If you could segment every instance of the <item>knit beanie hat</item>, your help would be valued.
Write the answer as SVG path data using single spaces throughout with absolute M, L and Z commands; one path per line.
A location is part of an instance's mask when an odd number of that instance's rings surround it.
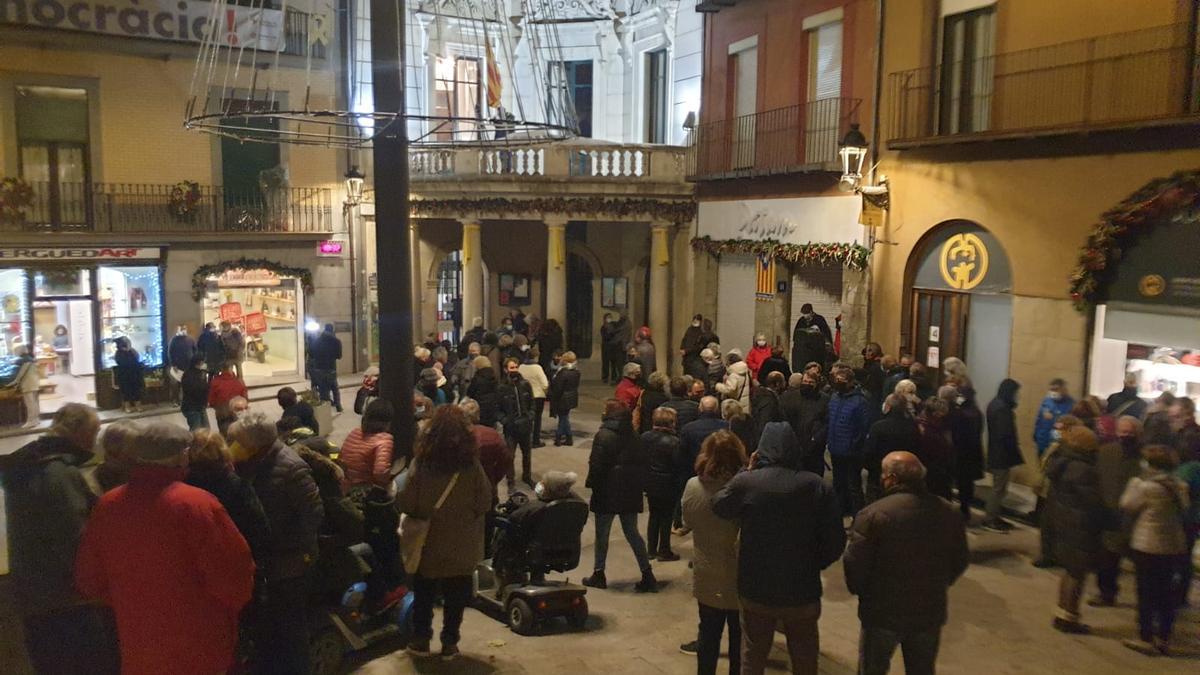
M 184 428 L 164 422 L 154 422 L 145 426 L 125 449 L 126 456 L 135 464 L 142 465 L 175 466 L 186 466 L 187 450 L 192 440 L 191 434 Z

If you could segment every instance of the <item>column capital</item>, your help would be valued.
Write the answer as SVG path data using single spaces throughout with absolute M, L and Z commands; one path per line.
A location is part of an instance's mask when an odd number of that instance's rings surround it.
M 460 222 L 464 230 L 470 229 L 475 230 L 479 230 L 482 226 L 481 222 L 477 219 L 473 219 L 469 220 L 461 220 Z
M 549 228 L 565 228 L 569 220 L 569 218 L 564 214 L 552 214 L 548 215 L 543 215 L 543 223 Z
M 651 229 L 655 230 L 671 232 L 678 228 L 675 223 L 668 221 L 652 221 L 650 224 Z

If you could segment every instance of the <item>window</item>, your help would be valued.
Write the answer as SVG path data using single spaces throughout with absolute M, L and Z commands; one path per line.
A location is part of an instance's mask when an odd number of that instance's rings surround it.
M 646 53 L 646 66 L 644 91 L 645 109 L 645 143 L 667 143 L 667 127 L 668 111 L 667 50 L 661 49 Z
M 114 364 L 115 340 L 120 337 L 128 338 L 134 350 L 138 353 L 143 366 L 152 368 L 163 365 L 162 302 L 160 280 L 160 268 L 156 266 L 138 267 L 99 267 L 97 277 L 101 332 L 100 343 L 103 347 L 103 368 L 112 368 Z
M 842 129 L 840 123 L 841 110 L 843 34 L 843 24 L 841 20 L 834 20 L 811 29 L 807 33 L 809 47 L 808 54 L 808 104 L 805 111 L 805 161 L 810 164 L 834 161 L 837 156 L 837 146 Z
M 17 86 L 15 93 L 15 110 L 18 140 L 18 158 L 21 176 L 31 184 L 35 192 L 34 205 L 27 213 L 32 224 L 53 227 L 79 227 L 87 224 L 90 191 L 86 189 L 90 181 L 88 92 L 84 89 L 37 86 Z
M 473 139 L 479 128 L 479 124 L 473 120 L 481 119 L 482 114 L 481 105 L 480 60 L 476 58 L 459 57 L 449 58 L 437 57 L 435 64 L 434 107 L 433 116 L 442 120 L 451 119 L 451 123 L 441 125 L 434 135 L 437 140 L 445 141 Z
M 221 135 L 220 142 L 222 180 L 225 207 L 248 209 L 262 208 L 266 197 L 260 186 L 260 176 L 263 172 L 280 166 L 282 162 L 281 149 L 279 143 L 259 142 L 244 142 L 236 138 Z M 279 128 L 279 119 L 272 117 L 251 117 L 230 117 L 230 126 L 253 130 L 261 130 L 260 138 L 271 138 Z M 268 112 L 279 106 L 263 100 L 249 100 L 237 98 L 224 100 L 222 104 L 229 114 L 257 112 Z M 249 130 L 248 134 L 252 139 L 257 133 Z
M 729 47 L 730 66 L 728 71 L 732 80 L 729 88 L 732 93 L 732 112 L 731 116 L 734 126 L 733 130 L 732 169 L 739 169 L 753 166 L 756 150 L 756 127 L 754 115 L 757 111 L 757 37 L 746 43 L 737 43 Z
M 945 16 L 943 20 L 939 114 L 939 129 L 942 134 L 968 133 L 987 130 L 990 122 L 990 109 L 993 87 L 995 36 L 995 11 L 993 6 Z
M 550 78 L 548 96 L 548 115 L 550 123 L 559 123 L 568 126 L 577 123 L 580 135 L 584 137 L 592 137 L 593 91 L 593 64 L 591 60 L 557 62 L 550 64 L 549 72 Z

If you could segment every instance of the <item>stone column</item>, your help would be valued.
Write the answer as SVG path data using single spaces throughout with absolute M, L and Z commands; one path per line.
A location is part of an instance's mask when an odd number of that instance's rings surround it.
M 567 220 L 565 216 L 554 215 L 544 218 L 548 233 L 547 246 L 547 267 L 545 291 L 546 308 L 544 319 L 555 319 L 565 331 L 567 318 L 566 291 L 566 260 L 567 254 L 565 232 Z
M 668 223 L 654 223 L 651 228 L 649 314 L 650 327 L 656 346 L 656 360 L 658 370 L 667 370 L 675 351 L 670 343 L 669 329 L 670 285 L 670 238 L 672 226 Z
M 469 330 L 475 317 L 484 317 L 484 300 L 483 294 L 484 288 L 481 243 L 481 224 L 477 221 L 464 221 L 462 225 L 463 229 L 462 252 L 463 279 L 462 298 L 462 327 L 464 331 Z
M 422 304 L 423 300 L 424 281 L 422 273 L 422 263 L 420 251 L 419 220 L 414 218 L 409 221 L 409 236 L 411 256 L 412 302 L 412 316 L 413 338 L 414 344 L 420 344 L 424 342 L 424 332 L 422 320 L 423 310 Z

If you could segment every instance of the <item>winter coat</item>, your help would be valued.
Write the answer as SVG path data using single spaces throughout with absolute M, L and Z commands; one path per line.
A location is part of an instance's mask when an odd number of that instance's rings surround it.
M 635 380 L 625 377 L 623 377 L 617 385 L 613 397 L 622 402 L 631 413 L 634 410 L 641 395 L 642 389 Z
M 238 329 L 234 328 L 226 332 L 219 333 L 219 338 L 221 343 L 225 360 L 231 362 L 240 362 L 244 359 L 245 345 L 245 339 L 242 333 Z
M 13 607 L 25 616 L 67 608 L 81 602 L 73 584 L 73 568 L 82 530 L 96 499 L 78 468 L 92 459 L 92 452 L 75 447 L 68 439 L 52 436 L 42 436 L 9 455 L 0 456 L 0 476 L 3 482 L 7 523 L 10 588 L 14 594 Z
M 472 428 L 479 454 L 480 463 L 490 483 L 493 487 L 506 477 L 507 471 L 512 465 L 513 453 L 501 435 L 494 428 L 475 423 Z
M 557 371 L 549 384 L 550 414 L 554 416 L 567 413 L 579 406 L 579 388 L 581 380 L 581 374 L 575 366 L 568 367 L 564 366 Z
M 238 467 L 239 474 L 253 486 L 261 502 L 271 526 L 271 539 L 265 576 L 270 582 L 296 578 L 304 575 L 314 562 L 317 552 L 317 537 L 324 515 L 322 500 L 308 464 L 293 449 L 277 441 L 272 447 Z
M 204 330 L 197 341 L 197 351 L 203 355 L 209 372 L 214 374 L 220 371 L 226 362 L 225 350 L 220 335 L 214 330 Z
M 768 376 L 773 372 L 779 372 L 783 374 L 785 382 L 789 379 L 792 373 L 791 369 L 787 361 L 782 357 L 775 357 L 771 356 L 764 360 L 757 372 L 756 381 L 761 385 L 765 384 Z
M 1187 485 L 1181 480 L 1160 470 L 1150 469 L 1142 476 L 1132 478 L 1121 497 L 1119 507 L 1133 522 L 1129 547 L 1138 552 L 1154 555 L 1178 555 L 1190 553 L 1184 527 L 1184 520 L 1190 505 Z
M 859 598 L 858 614 L 863 626 L 901 632 L 922 632 L 945 625 L 947 618 L 947 590 L 965 571 L 970 560 L 963 518 L 951 504 L 925 490 L 923 486 L 913 487 L 897 486 L 858 513 L 850 532 L 843 562 L 847 589 Z
M 640 434 L 650 431 L 653 427 L 653 414 L 655 410 L 667 402 L 669 398 L 665 392 L 648 388 L 642 391 L 637 407 L 635 431 Z
M 681 433 L 683 428 L 698 417 L 699 413 L 698 402 L 685 398 L 679 398 L 671 397 L 661 406 L 675 410 L 676 414 L 676 429 Z
M 706 390 L 710 393 L 716 393 L 716 386 L 724 381 L 726 374 L 726 368 L 720 359 L 716 359 L 706 365 L 706 375 L 705 380 Z
M 691 473 L 679 437 L 674 433 L 657 430 L 650 430 L 641 435 L 641 444 L 648 457 L 648 476 L 645 490 L 648 498 L 675 499 L 680 487 Z
M 643 509 L 643 496 L 649 477 L 649 459 L 642 447 L 641 440 L 634 432 L 629 413 L 622 413 L 604 420 L 594 438 L 590 456 L 586 487 L 591 489 L 590 511 L 599 514 L 641 513 Z
M 1193 460 L 1182 463 L 1176 471 L 1176 476 L 1188 486 L 1190 503 L 1190 507 L 1184 525 L 1193 533 L 1200 531 L 1200 460 Z
M 1146 402 L 1138 395 L 1136 387 L 1127 387 L 1109 396 L 1106 402 L 1106 415 L 1121 416 L 1127 415 L 1142 419 L 1145 415 L 1147 408 Z
M 1068 414 L 1075 405 L 1075 401 L 1069 396 L 1064 395 L 1059 399 L 1055 399 L 1050 396 L 1046 396 L 1041 403 L 1035 421 L 1033 437 L 1037 448 L 1038 456 L 1042 455 L 1052 442 L 1052 434 L 1055 422 L 1063 415 Z
M 767 387 L 760 387 L 753 393 L 751 401 L 751 415 L 753 426 L 753 433 L 754 443 L 747 450 L 752 451 L 757 445 L 757 441 L 767 424 L 775 422 L 784 422 L 780 401 L 780 394 L 774 390 Z
M 894 393 L 895 387 L 900 381 L 910 378 L 909 369 L 898 366 L 886 373 L 882 389 L 882 395 L 885 400 L 888 395 Z
M 145 389 L 145 381 L 140 358 L 137 352 L 132 349 L 117 349 L 114 358 L 115 365 L 113 369 L 114 377 L 123 399 L 127 401 L 139 401 Z
M 755 467 L 738 474 L 718 492 L 711 505 L 716 516 L 740 523 L 738 555 L 738 590 L 740 598 L 774 607 L 794 607 L 818 602 L 822 594 L 820 572 L 841 557 L 845 543 L 841 514 L 832 490 L 817 475 L 800 469 L 800 448 L 787 424 L 769 424 L 760 441 Z
M 886 375 L 878 361 L 867 361 L 857 374 L 858 381 L 864 393 L 873 404 L 872 411 L 878 411 L 883 403 L 883 388 Z M 873 419 L 879 417 L 875 413 Z
M 531 429 L 533 414 L 533 391 L 529 382 L 520 376 L 514 378 L 506 376 L 498 385 L 501 415 L 500 421 L 504 427 L 506 434 L 519 433 Z
M 174 368 L 181 371 L 186 371 L 190 366 L 191 362 L 197 351 L 197 342 L 187 334 L 179 334 L 172 337 L 168 346 L 168 355 L 169 365 Z
M 686 527 L 691 528 L 693 541 L 693 595 L 700 604 L 724 610 L 736 610 L 740 609 L 738 595 L 738 522 L 719 517 L 713 510 L 713 500 L 728 481 L 716 482 L 694 477 L 686 483 L 682 498 L 682 518 Z
M 657 370 L 656 359 L 656 349 L 653 343 L 647 340 L 639 342 L 633 342 L 629 345 L 637 352 L 637 362 L 641 365 L 643 376 L 646 377 Z
M 493 488 L 483 468 L 477 460 L 459 473 L 459 478 L 440 509 L 434 508 L 453 475 L 421 470 L 419 459 L 411 470 L 404 487 L 397 496 L 397 506 L 402 513 L 430 520 L 427 537 L 422 551 L 418 574 L 425 579 L 438 579 L 454 577 L 468 577 L 474 572 L 476 564 L 484 558 L 484 519 L 491 507 Z
M 719 430 L 728 429 L 728 423 L 715 413 L 700 413 L 696 420 L 682 427 L 680 431 L 680 439 L 686 461 L 689 468 L 688 476 L 694 475 L 692 472 L 702 444 L 711 434 Z
M 302 427 L 309 429 L 316 435 L 320 432 L 319 423 L 315 416 L 315 412 L 311 404 L 303 400 L 298 400 L 295 404 L 283 410 L 280 417 L 281 420 L 288 417 L 295 417 L 300 420 Z
M 1050 490 L 1046 500 L 1044 516 L 1046 524 L 1053 532 L 1051 557 L 1062 565 L 1074 577 L 1093 569 L 1095 555 L 1101 546 L 1100 535 L 1105 524 L 1106 514 L 1095 464 L 1095 452 L 1076 449 L 1063 443 L 1047 462 L 1046 475 L 1050 483 Z
M 534 363 L 526 363 L 519 366 L 519 372 L 524 379 L 530 384 L 533 399 L 546 399 L 548 394 L 549 384 L 546 374 L 541 365 Z
M 771 355 L 771 347 L 767 346 L 760 347 L 756 345 L 746 354 L 745 362 L 750 372 L 752 378 L 759 383 L 759 373 L 763 364 Z
M 353 428 L 342 444 L 337 461 L 345 473 L 342 488 L 347 491 L 354 487 L 373 485 L 386 488 L 392 480 L 391 473 L 394 455 L 394 440 L 391 433 L 383 432 L 365 435 L 361 428 Z
M 1122 519 L 1120 515 L 1120 499 L 1128 483 L 1141 472 L 1140 444 L 1127 448 L 1117 441 L 1103 444 L 1097 451 L 1096 466 L 1101 494 L 1106 510 L 1106 523 L 1102 537 L 1105 549 L 1114 552 L 1123 552 L 1128 542 L 1128 528 L 1122 527 Z
M 983 414 L 976 403 L 974 389 L 965 386 L 959 389 L 964 401 L 951 407 L 948 424 L 955 453 L 955 471 L 960 480 L 965 479 L 973 482 L 983 477 Z
M 209 382 L 208 405 L 219 410 L 228 405 L 231 400 L 236 397 L 248 398 L 248 390 L 244 382 L 231 372 L 221 372 Z
M 813 331 L 807 330 L 805 321 L 802 317 L 798 322 L 793 333 L 791 361 L 795 370 L 802 370 L 807 363 L 814 362 L 824 365 L 828 361 L 826 343 L 833 341 L 829 334 L 828 325 L 821 319 L 824 330 Z
M 797 321 L 794 328 L 794 334 L 802 330 L 806 330 L 811 326 L 815 326 L 818 330 L 820 335 L 824 341 L 832 343 L 833 339 L 833 335 L 828 323 L 824 316 L 814 312 L 808 320 L 802 316 Z M 798 364 L 797 367 L 802 368 L 804 364 Z
M 202 675 L 225 671 L 234 664 L 239 613 L 252 597 L 255 568 L 248 545 L 216 497 L 203 490 L 179 482 L 184 470 L 161 467 L 138 467 L 127 484 L 103 495 L 84 531 L 75 566 L 76 585 L 85 596 L 113 606 L 121 648 L 121 671 L 127 675 L 172 673 Z
M 988 443 L 987 450 L 987 466 L 990 471 L 1005 470 L 1024 463 L 1017 436 L 1014 409 L 1016 405 L 1016 394 L 1020 385 L 1012 379 L 1005 379 L 1000 383 L 997 395 L 988 405 L 986 414 Z
M 609 335 L 605 343 L 610 349 L 624 351 L 629 343 L 632 341 L 633 333 L 632 325 L 627 318 L 623 317 L 608 325 Z
M 909 414 L 906 408 L 902 406 L 891 410 L 879 420 L 872 424 L 864 442 L 863 451 L 864 463 L 872 470 L 879 470 L 883 458 L 891 452 L 904 451 L 918 453 L 920 446 L 920 436 L 916 421 Z
M 270 525 L 262 505 L 252 486 L 245 482 L 229 465 L 190 465 L 185 481 L 187 485 L 202 489 L 215 497 L 227 513 L 248 545 L 256 563 L 261 566 L 266 560 L 270 542 Z
M 802 455 L 801 464 L 802 468 L 823 476 L 825 465 L 824 457 L 827 442 L 828 396 L 815 389 L 808 391 L 801 389 L 790 389 L 780 397 L 781 413 L 785 421 L 789 423 L 800 445 Z
M 856 387 L 848 392 L 834 392 L 830 395 L 828 410 L 828 428 L 827 443 L 830 455 L 834 457 L 857 457 L 862 455 L 863 447 L 868 430 L 869 420 L 868 401 L 861 389 Z
M 324 371 L 336 371 L 338 361 L 342 356 L 342 343 L 333 332 L 323 331 L 316 339 L 309 352 L 309 356 L 312 369 Z
M 729 365 L 723 382 L 715 384 L 715 389 L 722 399 L 737 400 L 745 413 L 749 414 L 751 409 L 750 404 L 752 389 L 749 368 L 743 360 Z
M 459 397 L 466 397 L 467 390 L 475 374 L 475 370 L 472 358 L 465 357 L 458 360 L 452 368 L 448 379 L 453 391 L 458 393 Z
M 495 426 L 500 420 L 500 400 L 498 382 L 493 369 L 484 369 L 476 373 L 467 390 L 466 396 L 476 401 L 480 408 L 480 423 L 486 426 Z
M 181 380 L 182 399 L 180 408 L 184 412 L 202 412 L 208 407 L 209 391 L 209 380 L 206 372 L 198 368 L 189 368 L 183 372 Z
M 554 353 L 562 348 L 564 339 L 562 330 L 559 326 L 551 328 L 544 325 L 536 337 L 539 353 L 539 361 L 544 368 L 552 362 Z
M 927 469 L 925 482 L 930 492 L 945 499 L 951 499 L 954 471 L 955 454 L 945 417 L 937 419 L 923 412 L 917 422 L 920 440 L 915 453 Z

